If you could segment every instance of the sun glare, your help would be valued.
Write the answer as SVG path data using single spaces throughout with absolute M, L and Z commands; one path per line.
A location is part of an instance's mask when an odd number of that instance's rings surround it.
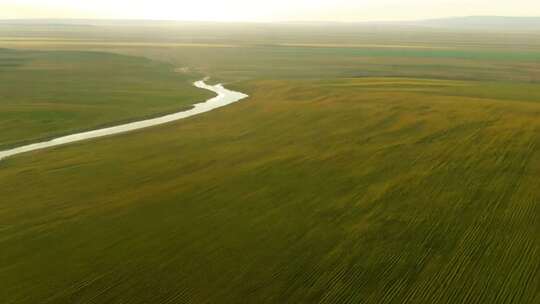
M 220 21 L 263 21 L 308 20 L 358 21 L 381 20 L 396 20 L 441 17 L 445 16 L 489 14 L 494 15 L 527 15 L 540 10 L 540 5 L 537 0 L 497 1 L 479 0 L 472 3 L 468 0 L 381 0 L 377 1 L 367 0 L 285 0 L 261 1 L 239 0 L 176 1 L 168 0 L 119 0 L 115 1 L 103 0 L 86 1 L 78 0 L 18 0 L 6 3 L 0 2 L 0 18 L 99 18 L 144 19 L 195 20 Z M 424 7 L 419 13 L 417 7 Z

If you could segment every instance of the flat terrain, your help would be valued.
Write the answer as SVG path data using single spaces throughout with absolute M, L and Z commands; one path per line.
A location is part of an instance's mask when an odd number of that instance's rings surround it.
M 0 148 L 4 148 L 51 137 L 142 118 L 176 111 L 188 107 L 195 102 L 202 101 L 212 95 L 192 86 L 191 81 L 201 76 L 175 72 L 175 66 L 142 58 L 95 52 L 69 51 L 19 51 L 0 48 Z
M 540 303 L 540 186 L 540 119 L 539 52 L 536 34 L 510 34 L 502 40 L 497 33 L 431 33 L 407 31 L 374 34 L 329 30 L 315 33 L 294 28 L 288 31 L 251 28 L 234 39 L 224 33 L 238 33 L 230 26 L 212 37 L 204 27 L 190 43 L 230 44 L 236 47 L 95 46 L 87 49 L 143 56 L 168 63 L 163 81 L 145 77 L 144 83 L 151 87 L 169 84 L 169 66 L 187 68 L 189 75 L 209 74 L 227 82 L 228 87 L 250 94 L 250 98 L 206 114 L 156 128 L 17 156 L 0 163 L 0 298 L 6 304 L 65 303 L 485 303 Z M 159 41 L 185 43 L 191 39 L 179 29 L 162 32 L 154 28 L 127 31 L 122 35 L 100 38 L 113 41 Z M 42 32 L 23 27 L 18 35 L 69 39 L 95 38 L 99 30 L 91 27 L 74 30 L 58 26 Z M 171 100 L 130 93 L 118 96 L 117 102 L 137 99 L 138 113 L 157 101 L 177 100 L 178 91 L 170 91 Z M 43 48 L 77 56 L 83 56 L 75 46 L 58 43 Z M 119 56 L 123 60 L 159 65 L 156 61 Z M 94 100 L 91 94 L 78 92 L 77 96 Z M 28 51 L 36 46 L 17 46 Z
M 367 78 L 326 81 L 257 81 L 243 84 L 253 98 L 236 105 L 172 125 L 137 133 L 16 157 L 0 164 L 0 181 L 3 193 L 0 261 L 8 261 L 1 270 L 2 296 L 9 303 L 34 303 L 39 300 L 54 303 L 126 302 L 133 303 L 257 303 L 336 303 L 357 302 L 376 303 L 533 303 L 539 300 L 537 291 L 539 266 L 538 217 L 539 120 L 540 104 L 533 100 L 522 100 L 519 95 L 502 99 L 480 95 L 486 92 L 480 83 L 457 81 Z M 456 89 L 471 96 L 453 96 Z
M 535 82 L 540 82 L 540 31 L 464 30 L 437 29 L 426 27 L 417 27 L 347 24 L 261 24 L 179 23 L 169 22 L 146 24 L 139 22 L 127 22 L 121 23 L 98 21 L 93 24 L 27 24 L 21 25 L 0 23 L 0 44 L 7 48 L 30 49 L 102 51 L 147 57 L 189 69 L 226 81 L 258 79 L 307 79 L 386 76 L 477 80 Z

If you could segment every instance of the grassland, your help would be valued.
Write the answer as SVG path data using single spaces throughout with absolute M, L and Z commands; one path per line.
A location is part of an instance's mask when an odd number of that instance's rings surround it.
M 250 100 L 203 116 L 146 131 L 16 157 L 0 163 L 0 181 L 4 198 L 1 211 L 1 297 L 8 303 L 293 303 L 535 303 L 540 300 L 537 287 L 539 278 L 538 207 L 539 126 L 540 99 L 523 100 L 519 93 L 501 99 L 486 95 L 485 84 L 467 81 L 377 78 L 332 80 L 256 81 L 236 84 L 253 96 Z
M 6 47 L 21 49 L 86 50 L 104 51 L 150 58 L 182 67 L 189 67 L 193 70 L 228 82 L 253 79 L 305 79 L 361 77 L 402 77 L 527 82 L 540 82 L 540 36 L 537 31 L 468 31 L 405 27 L 326 24 L 272 24 L 158 23 L 143 25 L 138 22 L 117 23 L 104 21 L 89 25 L 56 25 L 47 27 L 42 24 L 19 26 L 0 23 L 0 44 Z
M 269 32 L 260 26 L 223 25 L 224 29 L 197 29 L 195 38 L 177 29 L 142 28 L 109 30 L 101 37 L 102 27 L 0 28 L 0 35 L 57 39 L 55 44 L 16 43 L 30 53 L 37 47 L 48 49 L 47 56 L 77 56 L 73 63 L 85 62 L 79 56 L 96 56 L 148 65 L 163 76 L 136 80 L 150 87 L 169 84 L 170 67 L 182 67 L 229 82 L 228 86 L 250 94 L 250 99 L 197 117 L 142 131 L 16 156 L 0 163 L 0 298 L 6 304 L 63 303 L 341 303 L 540 303 L 539 179 L 540 157 L 540 76 L 538 34 L 421 32 L 408 30 L 373 32 L 330 28 L 323 31 L 282 27 Z M 165 65 L 132 57 L 83 52 L 79 48 L 141 56 L 170 63 Z M 58 39 L 113 41 L 111 45 L 65 45 Z M 93 100 L 86 85 L 65 87 L 90 104 Z M 230 47 L 163 46 L 158 43 L 234 44 Z M 138 114 L 158 100 L 150 94 L 136 102 Z M 52 74 L 50 82 L 39 82 L 45 91 L 60 76 Z M 16 59 L 3 64 L 23 71 Z M 129 107 L 123 94 L 116 97 L 115 102 Z M 156 42 L 154 46 L 128 45 L 135 42 Z M 99 82 L 100 69 L 87 83 Z
M 206 98 L 210 95 L 192 87 L 191 81 L 199 75 L 176 73 L 172 65 L 141 58 L 95 52 L 69 51 L 19 51 L 0 48 L 0 147 L 7 147 L 82 130 L 92 129 L 101 126 L 176 111 Z

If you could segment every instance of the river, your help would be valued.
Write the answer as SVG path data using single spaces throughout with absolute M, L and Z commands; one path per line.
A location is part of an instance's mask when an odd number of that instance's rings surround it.
M 191 109 L 150 119 L 143 120 L 105 128 L 73 134 L 56 138 L 50 140 L 22 146 L 0 152 L 0 160 L 12 156 L 28 152 L 67 144 L 96 138 L 118 134 L 141 129 L 159 125 L 175 121 L 203 113 L 231 104 L 248 97 L 248 95 L 227 89 L 222 84 L 211 85 L 207 84 L 204 79 L 193 83 L 198 88 L 209 90 L 217 94 L 216 96 L 207 100 L 207 101 L 195 104 Z

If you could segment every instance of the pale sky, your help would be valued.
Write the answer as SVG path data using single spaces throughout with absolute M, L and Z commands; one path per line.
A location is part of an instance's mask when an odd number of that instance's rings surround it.
M 143 19 L 193 20 L 216 21 L 354 21 L 405 20 L 457 16 L 480 15 L 523 16 L 540 16 L 540 0 L 264 0 L 195 0 L 189 1 L 179 0 L 17 0 L 0 0 L 0 19 L 29 18 L 98 18 Z

